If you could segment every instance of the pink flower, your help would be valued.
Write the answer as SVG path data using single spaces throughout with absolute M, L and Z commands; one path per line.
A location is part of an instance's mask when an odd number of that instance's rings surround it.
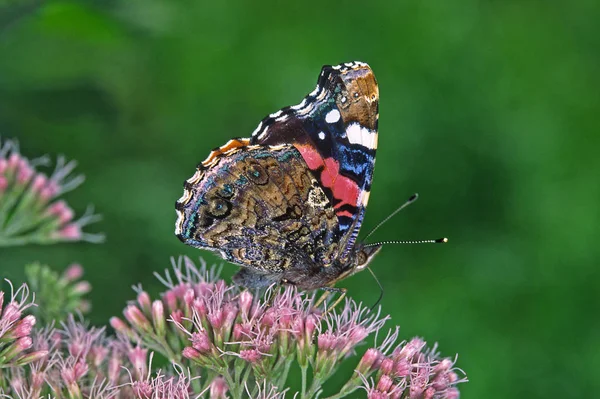
M 6 306 L 4 303 L 5 292 L 0 291 L 0 368 L 5 367 L 10 364 L 15 364 L 22 365 L 36 360 L 46 355 L 44 352 L 28 351 L 33 345 L 33 341 L 31 335 L 33 328 L 36 323 L 36 318 L 32 315 L 23 315 L 34 304 L 29 299 L 29 288 L 24 284 L 15 291 L 10 281 L 6 279 L 11 289 L 10 298 Z
M 74 189 L 82 183 L 84 179 L 82 175 L 70 176 L 76 165 L 74 161 L 67 162 L 63 157 L 58 157 L 55 169 L 49 177 L 36 169 L 47 164 L 48 158 L 30 160 L 21 155 L 15 142 L 7 141 L 0 144 L 0 203 L 4 203 L 5 222 L 0 228 L 0 234 L 3 238 L 3 245 L 21 245 L 29 243 L 48 244 L 60 241 L 76 241 L 83 240 L 91 242 L 101 242 L 104 236 L 96 234 L 89 234 L 82 231 L 83 226 L 99 220 L 99 216 L 92 213 L 91 208 L 78 220 L 74 220 L 75 212 L 62 200 L 57 199 L 60 195 Z

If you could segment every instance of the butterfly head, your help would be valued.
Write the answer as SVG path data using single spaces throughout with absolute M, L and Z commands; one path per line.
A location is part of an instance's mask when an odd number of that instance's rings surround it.
M 357 244 L 354 254 L 354 265 L 353 269 L 355 273 L 363 270 L 368 266 L 375 256 L 382 248 L 382 244 L 376 245 L 370 246 L 372 245 Z

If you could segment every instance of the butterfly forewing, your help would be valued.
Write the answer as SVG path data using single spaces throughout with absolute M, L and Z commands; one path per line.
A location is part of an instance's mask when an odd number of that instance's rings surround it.
M 291 143 L 299 150 L 308 166 L 322 186 L 327 196 L 333 205 L 339 221 L 340 258 L 345 258 L 352 249 L 362 221 L 369 196 L 373 173 L 377 144 L 379 91 L 373 72 L 366 63 L 354 62 L 340 65 L 323 67 L 315 90 L 305 97 L 300 104 L 284 108 L 262 120 L 250 139 L 253 144 L 274 144 Z

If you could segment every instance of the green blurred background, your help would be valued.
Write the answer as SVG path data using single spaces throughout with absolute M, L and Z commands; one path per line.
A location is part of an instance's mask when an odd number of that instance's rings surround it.
M 407 0 L 383 2 L 311 1 L 296 2 L 136 0 L 24 3 L 3 0 L 0 12 L 0 135 L 18 138 L 25 156 L 64 154 L 77 160 L 88 181 L 66 199 L 79 213 L 92 202 L 105 220 L 87 230 L 107 232 L 104 245 L 78 244 L 0 250 L 0 275 L 20 282 L 25 262 L 40 260 L 61 269 L 74 260 L 82 263 L 93 286 L 91 320 L 98 325 L 121 311 L 139 281 L 153 294 L 161 290 L 151 273 L 169 267 L 169 256 L 183 254 L 215 260 L 211 254 L 183 246 L 174 236 L 174 202 L 182 193 L 182 183 L 212 148 L 235 136 L 248 136 L 262 117 L 286 105 L 295 104 L 313 88 L 322 65 L 357 60 L 368 62 L 376 73 L 381 93 L 379 149 L 371 199 L 364 226 L 367 231 L 411 194 L 419 191 L 422 199 L 380 229 L 373 239 L 417 239 L 449 236 L 450 244 L 434 246 L 387 246 L 372 266 L 385 288 L 383 307 L 401 327 L 402 338 L 418 335 L 437 342 L 445 355 L 459 354 L 458 365 L 466 370 L 471 382 L 460 387 L 464 398 L 592 397 L 600 388 L 599 256 L 600 148 L 600 3 L 596 1 L 444 1 Z M 373 304 L 380 292 L 368 273 L 343 282 L 354 298 Z M 225 266 L 227 278 L 237 268 Z

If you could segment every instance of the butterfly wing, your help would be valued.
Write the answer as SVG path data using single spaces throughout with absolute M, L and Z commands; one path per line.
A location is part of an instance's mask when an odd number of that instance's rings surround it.
M 334 259 L 337 247 L 335 234 L 338 230 L 338 221 L 330 202 L 304 161 L 299 151 L 292 145 L 267 146 L 249 145 L 248 139 L 234 139 L 212 152 L 206 160 L 199 165 L 195 174 L 185 182 L 185 193 L 176 203 L 178 218 L 176 224 L 176 235 L 185 243 L 192 246 L 219 252 L 224 259 L 250 269 L 255 273 L 245 271 L 246 285 L 262 285 L 277 281 L 288 272 L 310 275 L 316 273 L 321 267 L 330 265 Z
M 373 72 L 367 64 L 360 62 L 354 62 L 333 66 L 323 66 L 316 89 L 305 97 L 300 104 L 284 108 L 264 118 L 253 133 L 249 143 L 264 145 L 292 144 L 301 154 L 308 167 L 318 181 L 334 208 L 338 223 L 337 239 L 340 243 L 338 256 L 342 263 L 349 254 L 353 247 L 361 225 L 369 196 L 374 167 L 378 132 L 378 108 L 379 98 L 378 87 Z

